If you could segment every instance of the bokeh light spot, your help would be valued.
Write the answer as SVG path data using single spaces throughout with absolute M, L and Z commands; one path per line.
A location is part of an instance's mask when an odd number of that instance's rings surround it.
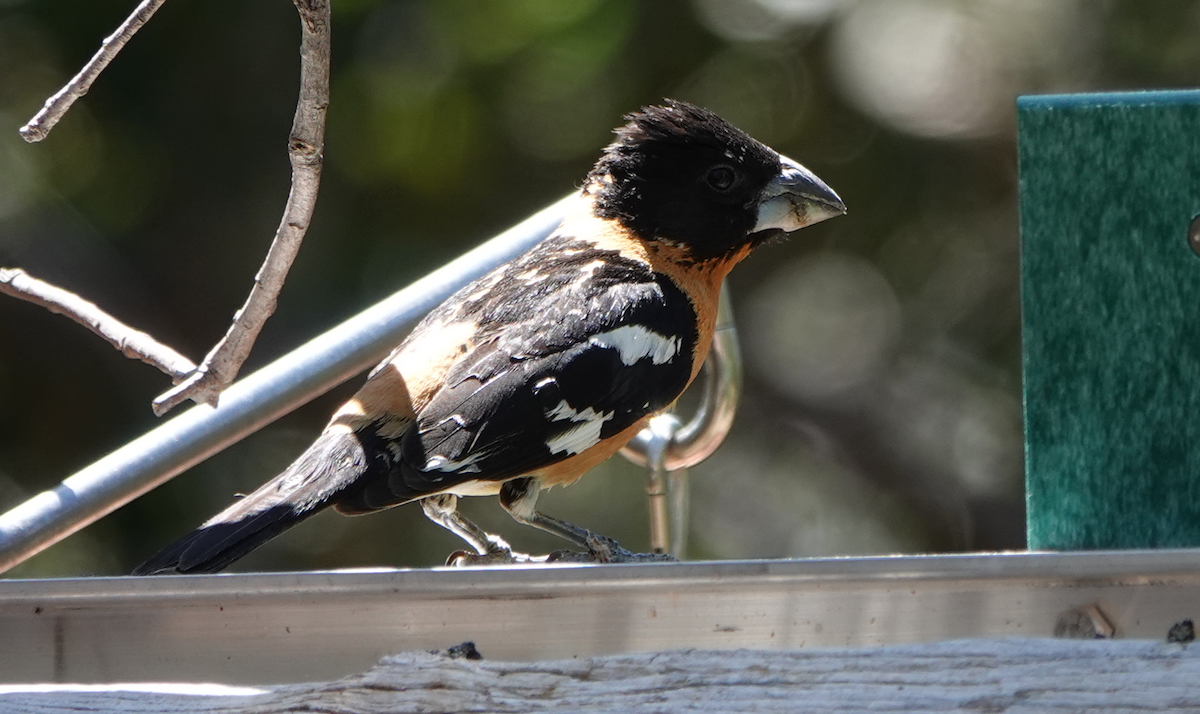
M 752 345 L 747 350 L 763 377 L 787 393 L 802 400 L 819 402 L 837 397 L 871 380 L 889 361 L 901 330 L 901 309 L 895 294 L 876 268 L 864 260 L 847 255 L 826 252 L 778 271 L 754 294 L 745 313 Z

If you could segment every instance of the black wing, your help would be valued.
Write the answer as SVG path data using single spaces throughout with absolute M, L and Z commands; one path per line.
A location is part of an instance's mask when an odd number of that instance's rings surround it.
M 394 498 L 439 492 L 471 480 L 503 480 L 550 466 L 590 447 L 669 405 L 685 388 L 691 375 L 697 336 L 696 313 L 689 299 L 673 282 L 644 263 L 567 237 L 548 241 L 492 279 L 485 295 L 469 288 L 460 293 L 472 299 L 453 299 L 427 320 L 431 328 L 440 321 L 470 320 L 479 324 L 480 341 L 449 370 L 444 385 L 418 413 L 416 423 L 401 437 L 398 468 L 392 469 L 387 490 Z M 362 505 L 377 508 L 396 503 L 375 486 Z

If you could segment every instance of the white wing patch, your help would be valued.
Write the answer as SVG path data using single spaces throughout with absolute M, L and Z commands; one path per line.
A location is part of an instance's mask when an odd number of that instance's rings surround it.
M 552 421 L 569 421 L 577 424 L 546 441 L 546 446 L 553 455 L 565 452 L 572 455 L 580 453 L 600 442 L 601 431 L 605 423 L 613 418 L 614 412 L 597 412 L 590 407 L 580 411 L 574 409 L 564 399 L 552 409 L 545 413 Z
M 656 366 L 671 361 L 679 350 L 681 342 L 679 337 L 669 337 L 655 332 L 641 325 L 627 325 L 589 338 L 590 343 L 599 347 L 617 350 L 624 365 L 629 366 L 648 356 Z
M 552 455 L 564 452 L 572 455 L 580 453 L 600 442 L 600 434 L 603 424 L 613 415 L 609 414 L 604 418 L 580 423 L 576 426 L 546 441 L 546 445 Z
M 480 468 L 474 464 L 483 458 L 483 453 L 476 453 L 468 455 L 465 459 L 459 461 L 453 461 L 442 455 L 434 455 L 428 459 L 423 470 L 427 471 L 434 470 L 446 472 L 471 473 L 476 473 L 480 472 Z

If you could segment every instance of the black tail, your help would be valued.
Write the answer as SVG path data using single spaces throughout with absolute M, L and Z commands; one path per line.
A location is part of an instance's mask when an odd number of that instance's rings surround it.
M 135 569 L 133 575 L 146 575 L 170 573 L 208 573 L 220 571 L 269 540 L 330 505 L 348 487 L 365 475 L 376 464 L 366 455 L 357 435 L 343 431 L 327 431 L 295 462 L 277 477 L 215 516 Z

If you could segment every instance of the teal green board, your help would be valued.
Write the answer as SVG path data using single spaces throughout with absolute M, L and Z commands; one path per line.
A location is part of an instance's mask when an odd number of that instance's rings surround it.
M 1200 258 L 1189 244 L 1189 225 L 1200 212 L 1200 91 L 1025 97 L 1018 100 L 1028 544 L 1031 549 L 1151 548 L 1200 545 Z

